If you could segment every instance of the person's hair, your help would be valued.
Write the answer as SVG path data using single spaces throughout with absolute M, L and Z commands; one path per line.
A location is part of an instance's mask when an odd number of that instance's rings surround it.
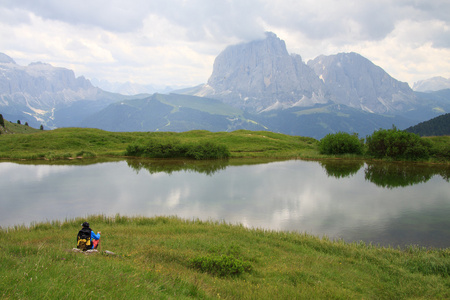
M 81 226 L 85 227 L 89 227 L 89 223 L 87 222 L 85 222 L 81 224 L 83 225 Z

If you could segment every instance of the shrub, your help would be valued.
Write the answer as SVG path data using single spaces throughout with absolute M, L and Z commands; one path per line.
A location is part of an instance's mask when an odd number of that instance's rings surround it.
M 220 276 L 236 276 L 241 274 L 245 272 L 250 272 L 252 268 L 251 264 L 243 261 L 232 256 L 224 255 L 219 256 L 204 256 L 195 258 L 191 260 L 191 265 L 192 267 L 201 271 Z
M 208 159 L 214 159 L 227 158 L 231 155 L 226 146 L 222 145 L 216 145 L 210 142 L 204 142 L 206 143 L 188 144 L 186 151 L 186 156 L 192 158 L 199 160 Z
M 339 132 L 334 134 L 328 134 L 320 140 L 319 145 L 319 150 L 321 154 L 354 154 L 362 154 L 363 147 L 361 142 L 356 134 L 351 135 L 348 133 L 343 132 Z
M 208 142 L 200 143 L 182 144 L 177 140 L 163 142 L 155 140 L 151 140 L 144 144 L 130 144 L 126 150 L 126 155 L 133 156 L 138 156 L 156 158 L 181 158 L 179 157 L 190 158 L 199 160 L 210 159 L 220 159 L 229 157 L 230 153 L 227 147 L 222 145 L 218 145 Z
M 431 143 L 427 140 L 421 138 L 418 135 L 397 129 L 394 125 L 393 129 L 375 131 L 372 135 L 367 137 L 366 139 L 368 154 L 378 158 L 382 158 L 384 157 L 396 159 L 416 160 L 421 159 L 428 159 L 431 147 Z

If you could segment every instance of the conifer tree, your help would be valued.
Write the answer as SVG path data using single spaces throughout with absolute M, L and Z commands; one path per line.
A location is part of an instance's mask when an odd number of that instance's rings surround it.
M 2 115 L 1 113 L 0 116 L 0 126 L 5 127 L 4 120 L 3 116 Z

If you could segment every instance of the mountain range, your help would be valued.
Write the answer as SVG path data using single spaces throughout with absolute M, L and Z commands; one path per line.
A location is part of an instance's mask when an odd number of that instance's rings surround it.
M 437 91 L 445 89 L 450 89 L 450 78 L 445 78 L 441 76 L 436 76 L 438 77 L 435 77 L 419 81 L 414 83 L 413 88 L 414 91 L 423 92 L 430 92 Z
M 110 104 L 123 99 L 131 99 L 132 97 L 106 92 L 94 86 L 82 76 L 76 78 L 73 71 L 65 68 L 54 67 L 49 64 L 38 62 L 32 63 L 27 66 L 19 66 L 12 58 L 0 52 L 0 111 L 7 120 L 22 120 L 31 126 L 38 127 L 42 124 L 47 128 L 73 126 L 92 113 L 102 109 Z
M 239 129 L 264 130 L 320 138 L 329 133 L 340 131 L 355 132 L 363 137 L 380 128 L 389 128 L 393 125 L 403 129 L 450 111 L 450 96 L 448 90 L 426 93 L 413 91 L 408 85 L 393 78 L 381 68 L 357 53 L 343 53 L 327 56 L 320 56 L 305 63 L 299 54 L 288 54 L 285 43 L 273 33 L 267 33 L 264 39 L 230 46 L 223 50 L 215 60 L 212 73 L 207 83 L 195 87 L 174 91 L 170 94 L 149 94 L 125 95 L 103 91 L 83 77 L 75 77 L 73 71 L 41 63 L 33 63 L 27 66 L 20 66 L 10 57 L 0 53 L 0 111 L 7 120 L 23 120 L 36 127 L 43 123 L 46 128 L 74 126 L 98 128 L 113 131 L 182 131 L 200 129 L 215 131 L 229 131 Z

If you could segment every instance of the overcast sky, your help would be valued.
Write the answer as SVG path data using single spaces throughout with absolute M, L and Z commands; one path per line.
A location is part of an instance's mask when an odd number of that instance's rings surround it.
M 264 31 L 272 31 L 285 41 L 289 52 L 300 54 L 305 62 L 322 54 L 328 55 L 343 52 L 357 52 L 371 60 L 397 79 L 412 84 L 416 81 L 436 76 L 450 77 L 450 0 L 271 0 L 132 0 L 0 0 L 0 51 L 10 56 L 23 66 L 38 60 L 56 66 L 70 68 L 79 76 L 122 82 L 129 81 L 145 84 L 191 86 L 206 82 L 212 71 L 214 59 L 226 46 L 264 37 Z

